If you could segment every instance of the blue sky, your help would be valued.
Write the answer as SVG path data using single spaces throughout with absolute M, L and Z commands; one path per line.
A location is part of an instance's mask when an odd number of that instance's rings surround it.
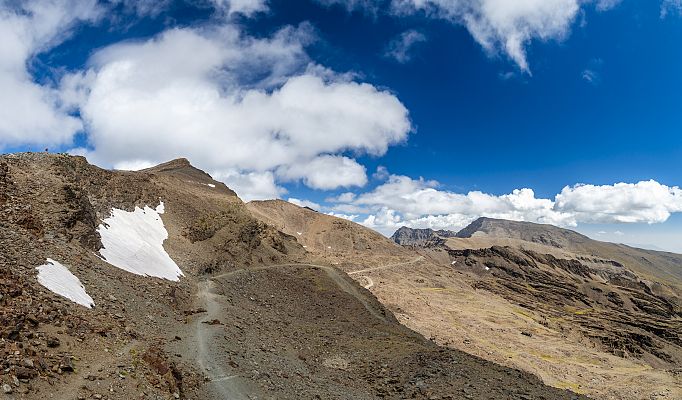
M 45 149 L 82 154 L 102 167 L 134 169 L 183 155 L 235 189 L 245 199 L 281 197 L 346 217 L 388 234 L 400 225 L 457 229 L 481 215 L 551 223 L 576 229 L 598 239 L 652 246 L 682 252 L 682 167 L 682 101 L 682 55 L 678 43 L 682 33 L 682 1 L 532 0 L 521 6 L 499 0 L 427 1 L 276 0 L 138 1 L 52 0 L 48 2 L 0 2 L 0 30 L 12 45 L 0 51 L 1 108 L 0 147 L 3 152 Z

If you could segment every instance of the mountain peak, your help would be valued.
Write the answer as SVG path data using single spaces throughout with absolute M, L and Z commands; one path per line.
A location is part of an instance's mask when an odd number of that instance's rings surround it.
M 502 237 L 511 238 L 549 245 L 558 248 L 563 248 L 570 244 L 583 243 L 590 240 L 588 237 L 571 230 L 562 228 L 548 224 L 541 224 L 523 221 L 517 221 L 480 217 L 474 221 L 469 225 L 457 233 L 457 238 L 470 238 L 476 234 L 483 234 L 492 237 Z
M 177 158 L 157 165 L 143 170 L 145 171 L 156 172 L 162 172 L 175 170 L 185 168 L 194 168 L 190 162 L 187 158 L 181 157 L 182 158 Z

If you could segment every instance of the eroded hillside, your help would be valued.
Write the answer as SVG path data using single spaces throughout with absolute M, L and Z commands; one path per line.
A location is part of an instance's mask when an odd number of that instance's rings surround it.
M 492 308 L 488 313 L 487 321 L 501 330 L 499 343 L 476 339 L 478 350 L 473 353 L 490 352 L 491 358 L 535 372 L 549 383 L 589 393 L 624 398 L 678 398 L 682 387 L 679 374 L 682 363 L 682 319 L 677 264 L 682 256 L 636 249 L 620 245 L 595 241 L 577 233 L 552 226 L 481 218 L 453 237 L 438 236 L 421 246 L 419 252 L 436 264 L 447 266 L 462 277 L 475 291 L 498 296 L 513 305 L 512 313 L 526 322 L 497 324 L 500 317 Z M 522 337 L 508 336 L 505 328 L 520 326 Z M 448 327 L 428 327 L 449 340 Z M 519 347 L 525 348 L 527 352 L 518 351 Z M 611 388 L 611 382 L 620 382 Z
M 346 260 L 337 265 L 368 289 L 406 325 L 444 345 L 535 374 L 552 386 L 566 388 L 598 398 L 617 399 L 677 399 L 681 394 L 679 348 L 680 321 L 674 282 L 647 280 L 611 257 L 618 245 L 590 243 L 588 237 L 554 227 L 532 225 L 524 232 L 511 232 L 506 223 L 496 228 L 480 221 L 457 235 L 448 231 L 412 230 L 403 227 L 393 237 L 406 245 L 394 250 L 384 237 L 373 237 L 375 244 L 365 251 L 352 246 L 353 238 L 363 234 L 366 228 L 281 201 L 249 203 L 249 208 L 256 217 L 290 233 L 316 257 L 322 259 L 333 256 L 327 246 L 347 242 L 334 260 Z M 479 225 L 498 233 L 494 240 L 480 232 Z M 644 276 L 659 276 L 656 267 Z M 401 254 L 398 259 L 386 258 L 386 254 Z M 574 249 L 592 249 L 583 254 Z M 600 256 L 601 248 L 610 249 Z M 353 254 L 345 258 L 344 250 Z
M 355 226 L 347 222 L 334 224 L 327 237 L 324 226 L 310 229 L 326 239 L 300 244 L 303 234 L 255 219 L 234 192 L 182 159 L 139 172 L 108 171 L 89 165 L 84 158 L 61 155 L 26 153 L 0 156 L 0 317 L 3 323 L 0 333 L 0 386 L 7 397 L 32 399 L 215 398 L 305 398 L 360 399 L 388 398 L 575 399 L 574 393 L 545 387 L 536 377 L 436 344 L 399 324 L 391 312 L 333 264 L 347 269 L 354 265 L 368 269 L 412 265 L 414 254 L 367 230 L 346 239 Z M 378 264 L 361 256 L 375 250 L 395 264 Z

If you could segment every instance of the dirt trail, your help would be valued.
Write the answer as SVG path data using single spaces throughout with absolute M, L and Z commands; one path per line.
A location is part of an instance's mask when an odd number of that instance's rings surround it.
M 319 268 L 326 272 L 335 284 L 345 292 L 349 294 L 359 301 L 373 316 L 387 323 L 386 318 L 382 311 L 373 305 L 366 293 L 363 293 L 348 279 L 347 274 L 333 267 L 313 264 L 279 264 L 252 268 L 235 270 L 213 278 L 215 280 L 227 277 L 234 274 L 249 271 L 277 268 L 296 267 L 304 267 Z
M 204 387 L 205 395 L 211 398 L 237 400 L 254 398 L 255 394 L 245 384 L 242 379 L 230 369 L 220 357 L 220 350 L 225 340 L 221 333 L 221 325 L 212 325 L 206 322 L 225 319 L 220 292 L 220 280 L 242 272 L 265 269 L 295 267 L 302 267 L 318 268 L 324 271 L 338 287 L 355 298 L 376 318 L 384 322 L 388 322 L 382 311 L 375 305 L 371 301 L 367 294 L 362 292 L 343 272 L 332 267 L 312 264 L 282 264 L 245 269 L 241 269 L 217 276 L 209 280 L 197 283 L 197 306 L 205 309 L 207 313 L 195 319 L 193 329 L 195 347 L 189 345 L 186 350 L 195 360 L 200 369 L 209 380 Z
M 413 260 L 405 262 L 400 263 L 396 263 L 382 266 L 369 268 L 349 272 L 346 274 L 351 275 L 362 274 L 374 271 L 386 269 L 400 266 L 412 264 L 420 261 L 424 259 L 422 255 Z M 375 284 L 372 278 L 368 276 L 361 276 L 367 280 L 367 283 L 362 286 L 366 289 L 373 288 Z
M 197 298 L 200 305 L 206 309 L 205 317 L 197 318 L 194 323 L 194 330 L 196 342 L 196 349 L 187 349 L 195 355 L 198 366 L 209 379 L 205 386 L 206 395 L 210 398 L 232 400 L 251 399 L 251 391 L 242 382 L 240 377 L 227 368 L 219 357 L 221 346 L 225 339 L 220 333 L 220 325 L 213 325 L 206 323 L 224 317 L 220 301 L 220 295 L 215 293 L 216 284 L 212 279 L 198 284 Z

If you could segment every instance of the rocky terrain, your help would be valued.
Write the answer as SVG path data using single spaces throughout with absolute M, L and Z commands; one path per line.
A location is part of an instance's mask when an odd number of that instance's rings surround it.
M 376 265 L 398 263 L 414 259 L 415 253 L 402 248 L 380 234 L 372 230 L 346 220 L 321 213 L 280 200 L 250 201 L 247 206 L 252 215 L 263 222 L 273 226 L 296 239 L 306 250 L 310 255 L 335 265 L 362 265 L 367 262 L 369 266 Z
M 545 336 L 552 331 L 565 338 L 567 348 L 573 343 L 641 365 L 644 371 L 652 372 L 668 384 L 660 384 L 664 392 L 653 388 L 631 398 L 677 398 L 681 392 L 680 372 L 682 365 L 682 314 L 677 266 L 682 256 L 633 248 L 616 244 L 598 242 L 572 231 L 546 225 L 481 218 L 452 237 L 433 237 L 420 245 L 420 253 L 435 264 L 449 265 L 452 270 L 463 275 L 464 280 L 474 289 L 496 295 L 519 308 L 515 311 L 532 322 L 520 333 L 531 340 L 539 334 Z M 520 360 L 509 364 L 536 371 L 540 365 L 552 364 L 565 374 L 563 362 L 538 345 L 537 360 Z M 607 357 L 589 361 L 601 369 L 615 369 Z M 592 356 L 582 355 L 583 361 L 564 363 L 581 365 Z M 553 380 L 551 373 L 543 372 L 547 382 Z M 414 230 L 417 236 L 422 230 Z M 507 350 L 497 349 L 500 354 Z
M 0 364 L 0 396 L 10 399 L 236 398 L 241 399 L 329 399 L 383 398 L 570 399 L 582 397 L 572 392 L 545 386 L 537 377 L 438 344 L 398 323 L 406 318 L 394 304 L 382 305 L 364 286 L 372 286 L 362 278 L 394 269 L 415 269 L 424 257 L 402 248 L 375 233 L 352 224 L 301 209 L 300 226 L 288 222 L 295 212 L 280 202 L 271 203 L 289 211 L 255 219 L 254 206 L 247 207 L 231 190 L 181 159 L 139 172 L 108 171 L 92 166 L 82 157 L 41 153 L 0 155 Z M 38 280 L 44 269 L 56 268 L 51 259 L 63 266 L 55 280 Z M 70 299 L 74 291 L 86 292 L 91 302 L 78 304 Z
M 431 229 L 414 229 L 403 227 L 394 232 L 391 238 L 397 244 L 404 246 L 412 246 L 423 247 L 436 246 L 444 244 L 446 238 L 455 237 L 456 233 L 451 231 L 443 230 L 435 231 Z
M 278 202 L 250 202 L 249 207 L 255 217 L 273 224 L 296 238 L 315 258 L 328 259 L 373 293 L 404 324 L 443 345 L 535 374 L 548 384 L 605 399 L 678 399 L 682 394 L 679 370 L 679 311 L 675 280 L 652 279 L 660 269 L 674 269 L 675 255 L 628 249 L 616 259 L 621 245 L 597 242 L 577 233 L 550 226 L 481 219 L 460 233 L 402 228 L 391 238 L 405 244 L 397 249 L 382 237 L 372 238 L 374 245 L 368 252 L 352 246 L 353 238 L 365 234 L 366 228 L 286 203 Z M 639 257 L 649 257 L 654 264 L 665 258 L 667 263 L 645 271 L 641 263 L 632 269 L 624 263 Z M 307 221 L 314 221 L 315 234 L 309 235 Z M 340 249 L 335 259 L 328 247 Z
M 448 238 L 447 246 L 452 248 L 465 247 L 488 247 L 493 244 L 517 247 L 523 246 L 543 252 L 554 254 L 560 257 L 569 258 L 577 254 L 586 257 L 597 257 L 604 260 L 615 261 L 626 266 L 630 270 L 636 273 L 643 279 L 675 286 L 678 292 L 682 289 L 682 255 L 665 252 L 639 249 L 626 245 L 596 241 L 573 231 L 552 226 L 487 218 L 480 218 L 458 233 L 456 238 Z

